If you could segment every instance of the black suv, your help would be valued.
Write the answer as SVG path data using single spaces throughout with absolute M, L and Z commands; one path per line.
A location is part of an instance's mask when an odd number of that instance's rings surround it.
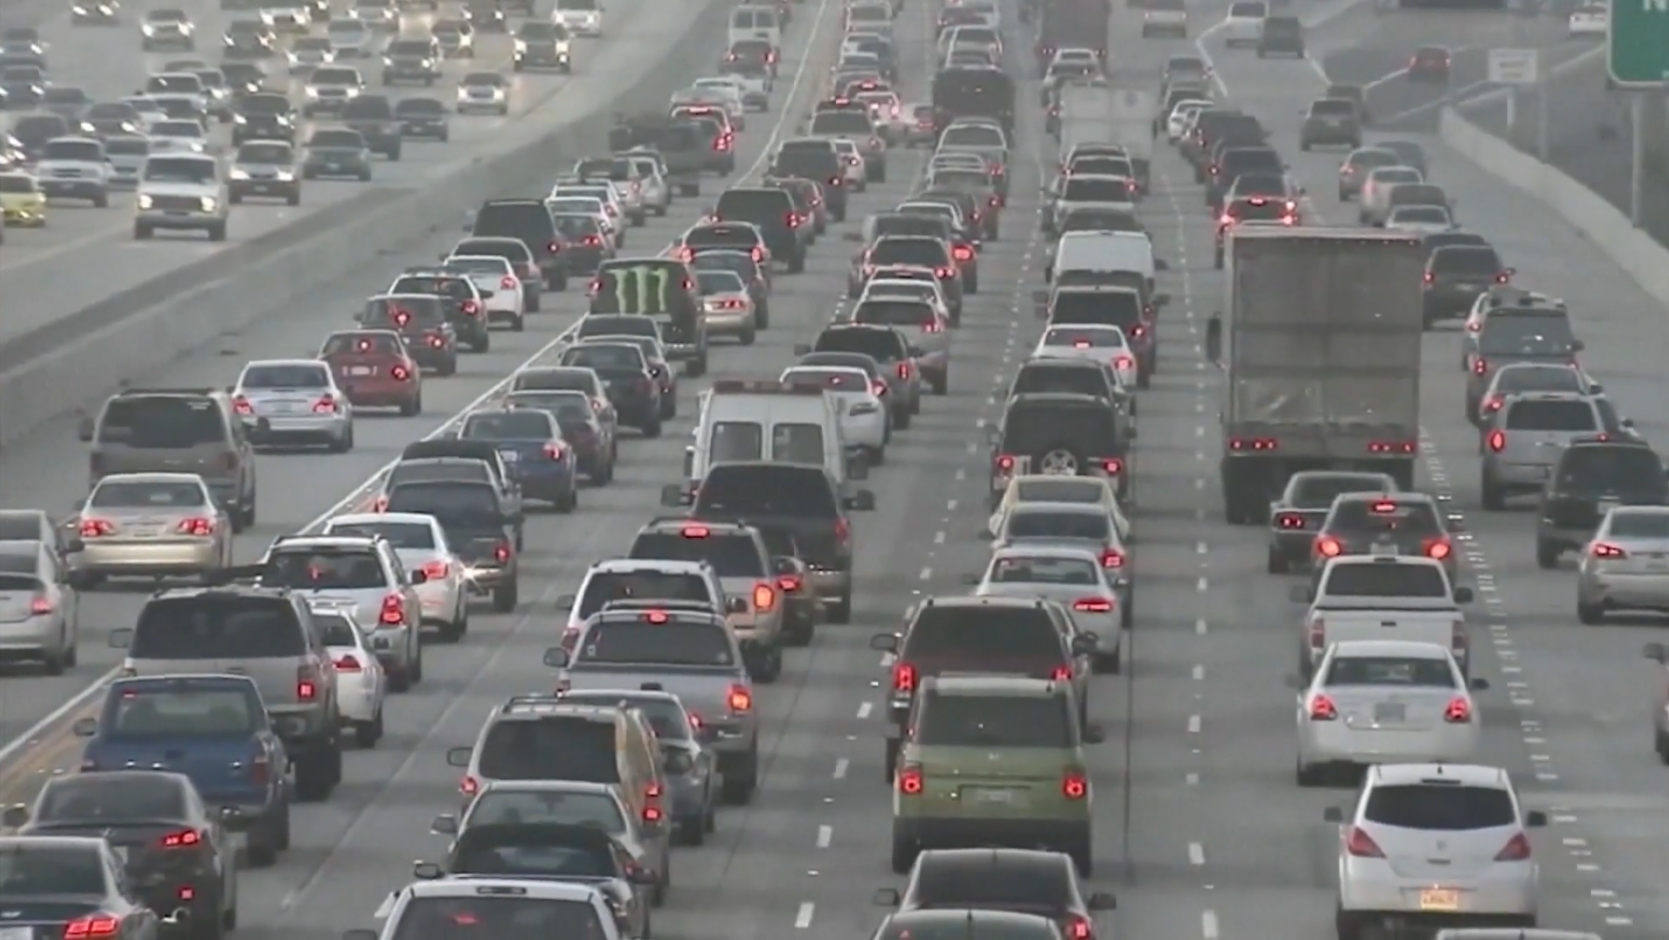
M 419 513 L 433 516 L 439 523 L 455 556 L 473 572 L 468 584 L 475 595 L 491 595 L 493 609 L 501 614 L 514 611 L 519 601 L 519 554 L 514 530 L 519 520 L 498 486 L 486 481 L 433 479 L 394 483 L 385 490 L 386 511 Z
M 823 188 L 830 212 L 836 222 L 844 222 L 847 214 L 848 190 L 840 157 L 831 141 L 823 138 L 805 138 L 785 141 L 774 157 L 768 175 L 775 177 L 797 177 L 817 181 Z
M 564 244 L 551 213 L 541 199 L 508 198 L 487 200 L 476 212 L 469 234 L 478 237 L 504 237 L 520 239 L 531 250 L 545 285 L 549 290 L 566 290 L 568 271 L 562 253 Z
M 605 337 L 578 343 L 563 350 L 557 365 L 590 368 L 606 382 L 607 397 L 616 410 L 621 424 L 638 428 L 646 438 L 657 438 L 662 431 L 663 414 L 661 388 L 640 345 L 627 340 L 612 341 Z
M 234 147 L 248 140 L 269 139 L 295 143 L 297 138 L 297 113 L 286 95 L 262 92 L 245 96 L 235 104 L 232 137 Z
M 1130 446 L 1137 433 L 1116 403 L 1093 395 L 1062 392 L 1023 393 L 1010 398 L 1001 421 L 991 432 L 990 505 L 995 510 L 1012 477 L 1036 473 L 1101 477 L 1112 481 L 1121 502 L 1128 499 L 1132 474 L 1129 465 Z
M 341 122 L 360 133 L 371 151 L 385 155 L 391 161 L 400 161 L 402 149 L 402 121 L 395 115 L 393 102 L 387 97 L 382 95 L 359 95 L 346 103 L 341 110 Z
M 1452 245 L 1434 250 L 1428 258 L 1424 278 L 1423 307 L 1423 324 L 1429 329 L 1436 320 L 1466 317 L 1479 296 L 1499 285 L 1508 283 L 1514 271 L 1504 265 L 1495 249 L 1487 245 Z
M 712 221 L 740 221 L 752 223 L 762 234 L 773 258 L 782 260 L 790 273 L 801 273 L 805 268 L 807 244 L 811 234 L 810 226 L 803 222 L 790 194 L 786 190 L 775 187 L 731 188 L 722 193 L 712 214 Z
M 1564 450 L 1549 477 L 1538 514 L 1536 549 L 1538 567 L 1553 569 L 1564 550 L 1578 550 L 1590 540 L 1608 509 L 1618 505 L 1669 505 L 1669 479 L 1660 456 L 1642 441 L 1603 434 L 1589 440 L 1574 442 Z

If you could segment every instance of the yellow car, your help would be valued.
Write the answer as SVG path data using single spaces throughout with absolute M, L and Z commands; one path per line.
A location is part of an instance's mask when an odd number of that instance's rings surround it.
M 0 215 L 7 226 L 22 227 L 40 227 L 45 226 L 47 202 L 34 177 L 22 172 L 0 172 Z

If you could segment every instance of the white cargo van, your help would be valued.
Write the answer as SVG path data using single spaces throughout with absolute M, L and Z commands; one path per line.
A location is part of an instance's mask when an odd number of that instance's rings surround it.
M 727 49 L 740 42 L 761 40 L 769 42 L 773 48 L 781 50 L 781 28 L 776 9 L 766 6 L 742 5 L 732 11 L 729 24 Z
M 1138 273 L 1145 279 L 1149 294 L 1155 289 L 1157 268 L 1161 267 L 1156 260 L 1151 239 L 1145 233 L 1102 231 L 1073 231 L 1061 236 L 1045 269 L 1045 280 L 1051 281 L 1063 272 L 1074 271 Z
M 820 465 L 840 483 L 867 478 L 867 463 L 861 456 L 850 455 L 839 418 L 842 404 L 819 385 L 763 380 L 758 381 L 722 380 L 701 395 L 693 443 L 685 449 L 683 493 L 692 494 L 711 466 L 724 463 L 764 461 Z

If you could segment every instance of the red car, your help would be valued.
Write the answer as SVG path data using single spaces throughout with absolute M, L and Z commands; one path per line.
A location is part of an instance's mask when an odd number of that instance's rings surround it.
M 366 329 L 339 331 L 327 338 L 318 355 L 319 359 L 329 364 L 338 385 L 355 407 L 397 408 L 402 416 L 415 416 L 422 411 L 421 371 L 400 334 L 393 330 Z
M 1451 56 L 1449 50 L 1442 47 L 1429 46 L 1419 48 L 1411 58 L 1406 72 L 1409 82 L 1421 82 L 1446 83 L 1450 78 Z

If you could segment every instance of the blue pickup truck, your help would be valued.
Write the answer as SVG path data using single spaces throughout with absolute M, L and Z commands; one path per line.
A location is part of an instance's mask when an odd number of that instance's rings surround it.
M 144 769 L 168 770 L 188 776 L 208 806 L 222 808 L 229 828 L 245 834 L 248 863 L 259 866 L 271 865 L 290 842 L 290 799 L 289 762 L 253 679 L 235 675 L 170 675 L 119 679 L 109 687 L 99 718 L 82 718 L 73 725 L 76 734 L 87 739 L 80 771 L 85 772 Z

